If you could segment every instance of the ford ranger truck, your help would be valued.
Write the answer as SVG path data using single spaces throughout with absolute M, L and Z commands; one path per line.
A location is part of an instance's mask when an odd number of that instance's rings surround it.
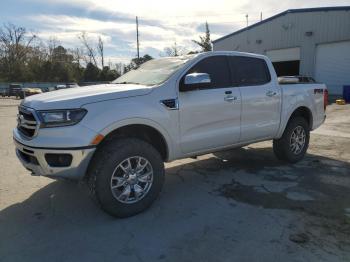
M 164 181 L 164 163 L 178 159 L 196 156 L 220 150 L 240 147 L 261 141 L 273 140 L 273 147 L 276 157 L 281 160 L 294 163 L 302 159 L 308 148 L 310 131 L 320 126 L 325 120 L 325 104 L 326 85 L 317 83 L 295 84 L 288 79 L 284 84 L 279 84 L 272 64 L 266 56 L 236 52 L 209 52 L 192 55 L 155 59 L 145 63 L 137 69 L 130 71 L 109 84 L 89 86 L 55 91 L 28 97 L 19 105 L 18 124 L 13 133 L 17 156 L 24 166 L 35 175 L 54 178 L 85 179 L 98 203 L 108 213 L 117 217 L 126 217 L 134 215 L 144 210 L 152 204 L 160 192 Z

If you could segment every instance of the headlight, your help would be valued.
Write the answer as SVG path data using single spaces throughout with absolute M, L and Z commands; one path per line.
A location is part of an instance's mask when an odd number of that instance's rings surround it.
M 38 111 L 41 123 L 41 127 L 45 128 L 46 127 L 54 127 L 67 126 L 74 125 L 81 121 L 88 111 L 84 109 L 69 109 L 65 110 L 58 110 Z

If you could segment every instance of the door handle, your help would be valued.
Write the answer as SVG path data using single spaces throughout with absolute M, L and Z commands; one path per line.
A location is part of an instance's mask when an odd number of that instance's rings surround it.
M 277 95 L 277 92 L 270 90 L 266 92 L 266 96 L 267 96 L 271 97 Z
M 238 97 L 229 95 L 225 97 L 224 100 L 224 101 L 229 102 L 231 102 L 237 100 L 237 98 Z

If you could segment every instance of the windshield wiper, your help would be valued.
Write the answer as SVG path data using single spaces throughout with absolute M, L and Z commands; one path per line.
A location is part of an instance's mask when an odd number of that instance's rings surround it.
M 126 81 L 122 82 L 114 82 L 117 84 L 133 84 L 140 85 L 140 83 L 133 82 L 129 82 Z

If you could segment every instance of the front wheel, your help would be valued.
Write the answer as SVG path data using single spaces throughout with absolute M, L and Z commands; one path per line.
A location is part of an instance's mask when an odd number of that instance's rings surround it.
M 281 138 L 273 141 L 273 146 L 274 152 L 277 158 L 291 163 L 295 163 L 301 160 L 304 156 L 308 148 L 310 135 L 310 131 L 309 126 L 307 122 L 304 118 L 300 117 L 295 117 L 288 123 L 286 128 Z
M 89 169 L 90 181 L 90 187 L 97 201 L 106 212 L 116 217 L 128 217 L 141 212 L 148 208 L 154 201 L 160 192 L 164 181 L 164 166 L 163 161 L 159 153 L 153 146 L 142 140 L 132 138 L 115 140 L 105 145 L 97 152 Z

